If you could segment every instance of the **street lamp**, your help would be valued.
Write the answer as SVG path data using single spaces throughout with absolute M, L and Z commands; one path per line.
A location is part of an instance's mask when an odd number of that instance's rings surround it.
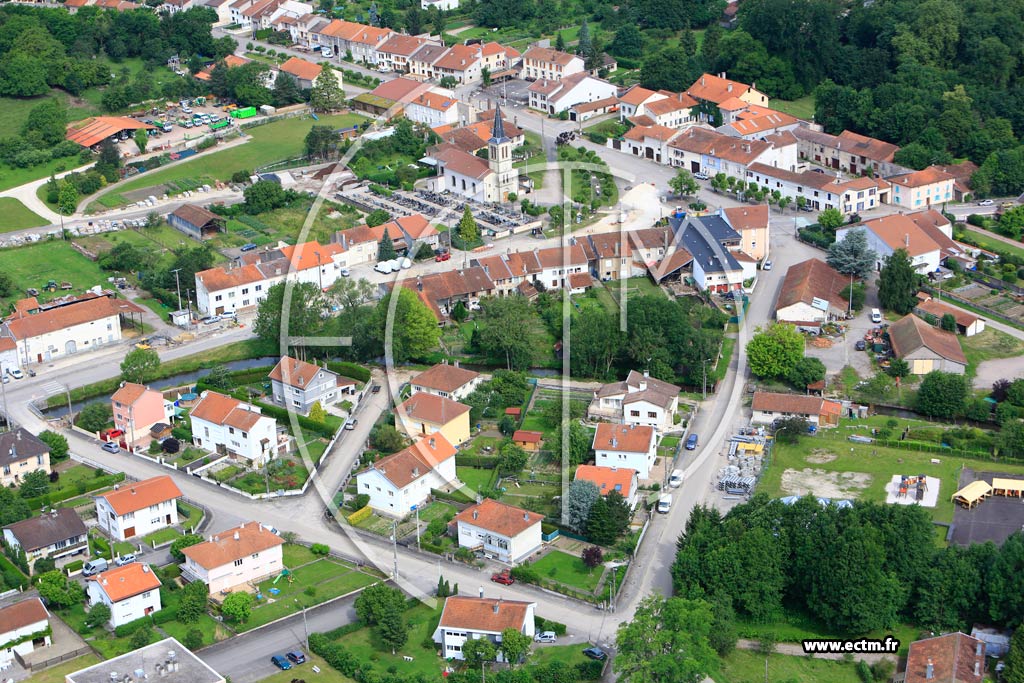
M 304 603 L 299 603 L 299 599 L 294 599 L 294 602 L 300 607 L 302 611 L 304 627 L 305 637 L 305 648 L 308 653 L 309 650 L 309 636 L 308 625 L 306 617 L 306 612 L 307 608 Z
M 627 564 L 627 563 L 611 561 L 613 562 L 606 562 L 605 566 L 611 570 L 611 587 L 609 608 L 611 612 L 615 613 L 615 595 L 616 587 L 615 583 L 616 577 L 616 569 Z
M 707 380 L 706 364 L 714 359 L 706 359 L 702 361 L 703 373 L 703 381 L 702 396 L 702 400 L 706 400 L 707 394 L 706 386 Z

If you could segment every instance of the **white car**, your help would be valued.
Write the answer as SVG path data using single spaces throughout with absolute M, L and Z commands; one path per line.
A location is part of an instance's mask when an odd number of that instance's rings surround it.
M 20 369 L 16 368 L 8 368 L 7 371 L 11 378 L 16 379 L 14 380 L 19 380 L 24 378 L 24 373 Z
M 535 634 L 534 641 L 540 643 L 553 643 L 557 642 L 557 637 L 554 631 L 545 631 L 543 632 L 538 632 Z
M 323 47 L 321 50 L 321 56 L 325 58 L 333 58 L 333 52 L 331 48 Z
M 990 199 L 984 199 L 978 202 L 978 206 L 990 206 L 994 204 L 994 200 Z
M 772 270 L 773 266 L 773 264 L 771 260 L 767 260 L 764 264 L 762 268 L 763 270 L 768 271 Z
M 697 172 L 692 174 L 694 179 L 701 180 L 709 180 L 709 178 L 708 174 L 701 172 Z

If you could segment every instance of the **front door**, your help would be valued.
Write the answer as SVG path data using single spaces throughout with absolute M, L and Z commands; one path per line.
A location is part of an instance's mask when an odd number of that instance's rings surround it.
M 125 538 L 129 538 L 135 536 L 135 528 L 133 527 L 125 528 L 124 535 Z

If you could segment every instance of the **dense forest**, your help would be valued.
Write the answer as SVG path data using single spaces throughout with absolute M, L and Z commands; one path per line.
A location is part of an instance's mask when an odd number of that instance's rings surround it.
M 717 510 L 696 506 L 678 543 L 678 555 L 671 571 L 678 596 L 727 601 L 738 615 L 753 622 L 770 623 L 788 613 L 804 614 L 824 626 L 830 633 L 858 635 L 908 622 L 934 630 L 963 630 L 978 622 L 1013 628 L 1020 626 L 1024 609 L 1024 533 L 1013 534 L 1000 548 L 991 543 L 936 549 L 934 527 L 925 508 L 857 502 L 851 508 L 822 507 L 814 497 L 806 497 L 789 506 L 761 495 L 722 516 Z

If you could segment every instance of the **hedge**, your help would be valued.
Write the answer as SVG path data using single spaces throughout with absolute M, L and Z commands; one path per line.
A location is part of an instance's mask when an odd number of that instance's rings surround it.
M 545 619 L 539 616 L 535 616 L 536 630 L 539 631 L 552 631 L 557 635 L 561 636 L 566 634 L 567 628 L 565 624 L 550 620 Z
M 2 574 L 4 582 L 7 588 L 26 588 L 29 584 L 29 578 L 5 555 L 0 552 L 0 574 Z
M 477 467 L 485 469 L 495 469 L 498 465 L 499 459 L 495 457 L 473 456 L 469 455 L 457 454 L 456 459 L 457 465 L 471 467 Z
M 592 142 L 596 144 L 603 145 L 607 142 L 607 137 L 603 134 L 596 132 L 589 132 L 585 134 L 588 139 Z
M 431 489 L 431 496 L 437 499 L 462 504 L 475 502 L 473 499 L 457 490 L 449 493 L 438 489 Z
M 126 637 L 132 635 L 138 630 L 152 625 L 153 621 L 150 616 L 146 616 L 126 623 L 116 627 L 115 626 L 114 633 L 116 637 Z
M 371 507 L 368 505 L 346 517 L 349 523 L 354 526 L 370 517 L 373 512 Z
M 328 361 L 327 368 L 332 371 L 339 374 L 356 380 L 364 383 L 369 381 L 371 377 L 371 372 L 367 369 L 357 364 L 343 361 Z
M 328 439 L 332 438 L 335 433 L 335 429 L 324 423 L 315 421 L 305 416 L 296 414 L 297 420 L 300 427 L 304 430 L 314 432 Z M 260 408 L 263 414 L 272 417 L 286 425 L 289 424 L 291 419 L 289 411 L 274 405 L 258 402 L 252 403 Z
M 66 564 L 63 569 L 68 576 L 77 571 L 81 570 L 84 566 L 84 560 L 76 560 Z
M 86 492 L 80 492 L 77 486 L 63 487 L 38 497 L 24 499 L 29 509 L 35 510 L 74 498 L 80 497 L 85 493 L 108 487 L 125 480 L 125 476 L 123 473 L 107 474 L 89 480 Z

